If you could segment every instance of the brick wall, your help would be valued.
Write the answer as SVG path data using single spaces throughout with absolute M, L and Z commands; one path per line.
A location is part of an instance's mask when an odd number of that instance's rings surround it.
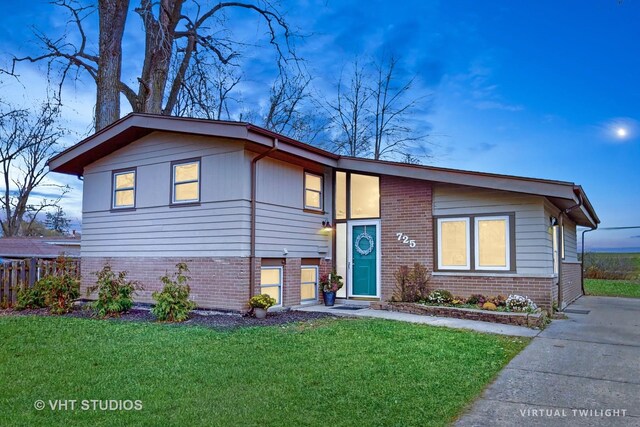
M 218 258 L 159 258 L 151 257 L 129 258 L 101 258 L 83 257 L 81 265 L 82 281 L 81 289 L 83 298 L 86 294 L 86 288 L 95 284 L 96 277 L 93 273 L 99 270 L 108 262 L 114 271 L 128 271 L 128 279 L 137 281 L 144 286 L 144 290 L 138 292 L 135 298 L 136 302 L 152 303 L 151 293 L 162 290 L 162 285 L 159 279 L 167 270 L 170 274 L 176 271 L 175 265 L 180 262 L 186 263 L 189 269 L 191 297 L 199 307 L 232 310 L 244 310 L 249 297 L 249 259 L 240 257 Z
M 395 279 L 394 274 L 401 265 L 412 265 L 416 262 L 422 263 L 431 271 L 433 264 L 433 247 L 432 204 L 432 188 L 431 183 L 407 178 L 388 176 L 381 176 L 380 181 L 381 209 L 381 248 L 382 252 L 381 269 L 381 299 L 385 301 L 390 299 L 395 289 Z M 416 246 L 412 248 L 398 240 L 396 233 L 403 233 L 416 241 Z
M 581 276 L 581 272 L 582 264 L 578 263 L 570 263 L 562 262 L 561 272 L 562 276 L 561 284 L 563 292 L 563 302 L 568 304 L 582 295 Z

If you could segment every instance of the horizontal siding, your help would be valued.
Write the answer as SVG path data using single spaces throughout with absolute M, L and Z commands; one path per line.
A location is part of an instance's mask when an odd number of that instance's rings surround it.
M 577 247 L 576 224 L 569 219 L 565 218 L 564 221 L 564 232 L 565 254 L 565 261 L 577 261 Z
M 204 203 L 200 206 L 173 208 L 167 207 L 140 209 L 129 212 L 102 212 L 85 214 L 83 219 L 82 256 L 94 257 L 159 256 L 173 257 L 178 256 L 218 257 L 227 256 L 248 256 L 250 243 L 250 203 L 244 199 L 234 201 Z
M 535 275 L 548 275 L 553 273 L 553 267 L 548 226 L 548 219 L 544 213 L 544 198 L 502 191 L 443 184 L 435 184 L 433 191 L 433 216 L 482 214 L 515 213 L 516 253 L 516 268 L 518 274 Z

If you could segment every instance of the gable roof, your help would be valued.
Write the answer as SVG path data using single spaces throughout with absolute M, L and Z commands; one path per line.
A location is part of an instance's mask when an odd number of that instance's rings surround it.
M 110 154 L 144 136 L 156 131 L 162 131 L 204 136 L 222 137 L 252 144 L 259 151 L 273 147 L 274 141 L 278 140 L 278 152 L 338 169 L 406 177 L 416 179 L 537 195 L 546 197 L 561 210 L 567 210 L 571 218 L 579 225 L 594 227 L 600 222 L 582 187 L 571 182 L 549 180 L 534 178 L 469 171 L 342 156 L 315 147 L 245 122 L 218 121 L 137 113 L 131 113 L 126 116 L 48 160 L 51 171 L 82 176 L 84 167 L 105 156 Z

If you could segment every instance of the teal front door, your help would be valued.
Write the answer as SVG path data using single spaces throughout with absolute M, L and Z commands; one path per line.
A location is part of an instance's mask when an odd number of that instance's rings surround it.
M 351 239 L 352 267 L 352 273 L 351 282 L 352 286 L 351 293 L 354 296 L 367 297 L 373 297 L 377 296 L 377 261 L 379 250 L 377 239 L 377 224 L 368 224 L 366 225 L 353 225 Z

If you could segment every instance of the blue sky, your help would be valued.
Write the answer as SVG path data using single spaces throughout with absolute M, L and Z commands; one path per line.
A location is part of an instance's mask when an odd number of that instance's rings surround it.
M 426 100 L 413 118 L 428 130 L 433 158 L 427 163 L 440 166 L 571 181 L 582 184 L 601 218 L 603 227 L 640 225 L 640 50 L 640 6 L 639 2 L 610 0 L 594 2 L 574 1 L 402 1 L 353 1 L 309 0 L 297 2 L 280 2 L 290 24 L 307 37 L 297 42 L 298 53 L 306 59 L 316 92 L 331 93 L 344 67 L 355 58 L 375 58 L 383 52 L 400 55 L 405 76 L 417 76 L 414 93 Z M 10 53 L 23 54 L 35 51 L 30 23 L 46 32 L 61 33 L 66 24 L 66 16 L 46 2 L 34 2 L 28 9 L 18 4 L 6 6 L 0 21 L 0 60 L 6 65 Z M 267 99 L 266 89 L 272 70 L 273 51 L 258 47 L 246 50 L 242 59 L 246 78 L 242 89 L 244 98 L 259 104 Z M 65 120 L 81 136 L 90 126 L 94 95 L 90 80 L 67 86 Z M 25 65 L 21 70 L 23 87 L 3 77 L 2 91 L 15 100 L 32 104 L 44 87 L 43 67 Z M 141 44 L 139 17 L 130 14 L 126 37 L 125 77 L 135 78 Z M 621 232 L 597 232 L 590 234 L 587 244 L 597 247 L 640 247 L 640 230 Z M 261 39 L 264 30 L 251 15 L 236 12 L 228 17 L 229 25 L 241 40 Z M 59 176 L 54 179 L 72 183 L 75 188 L 65 207 L 79 217 L 80 183 Z M 615 134 L 621 127 L 628 134 L 622 139 Z

